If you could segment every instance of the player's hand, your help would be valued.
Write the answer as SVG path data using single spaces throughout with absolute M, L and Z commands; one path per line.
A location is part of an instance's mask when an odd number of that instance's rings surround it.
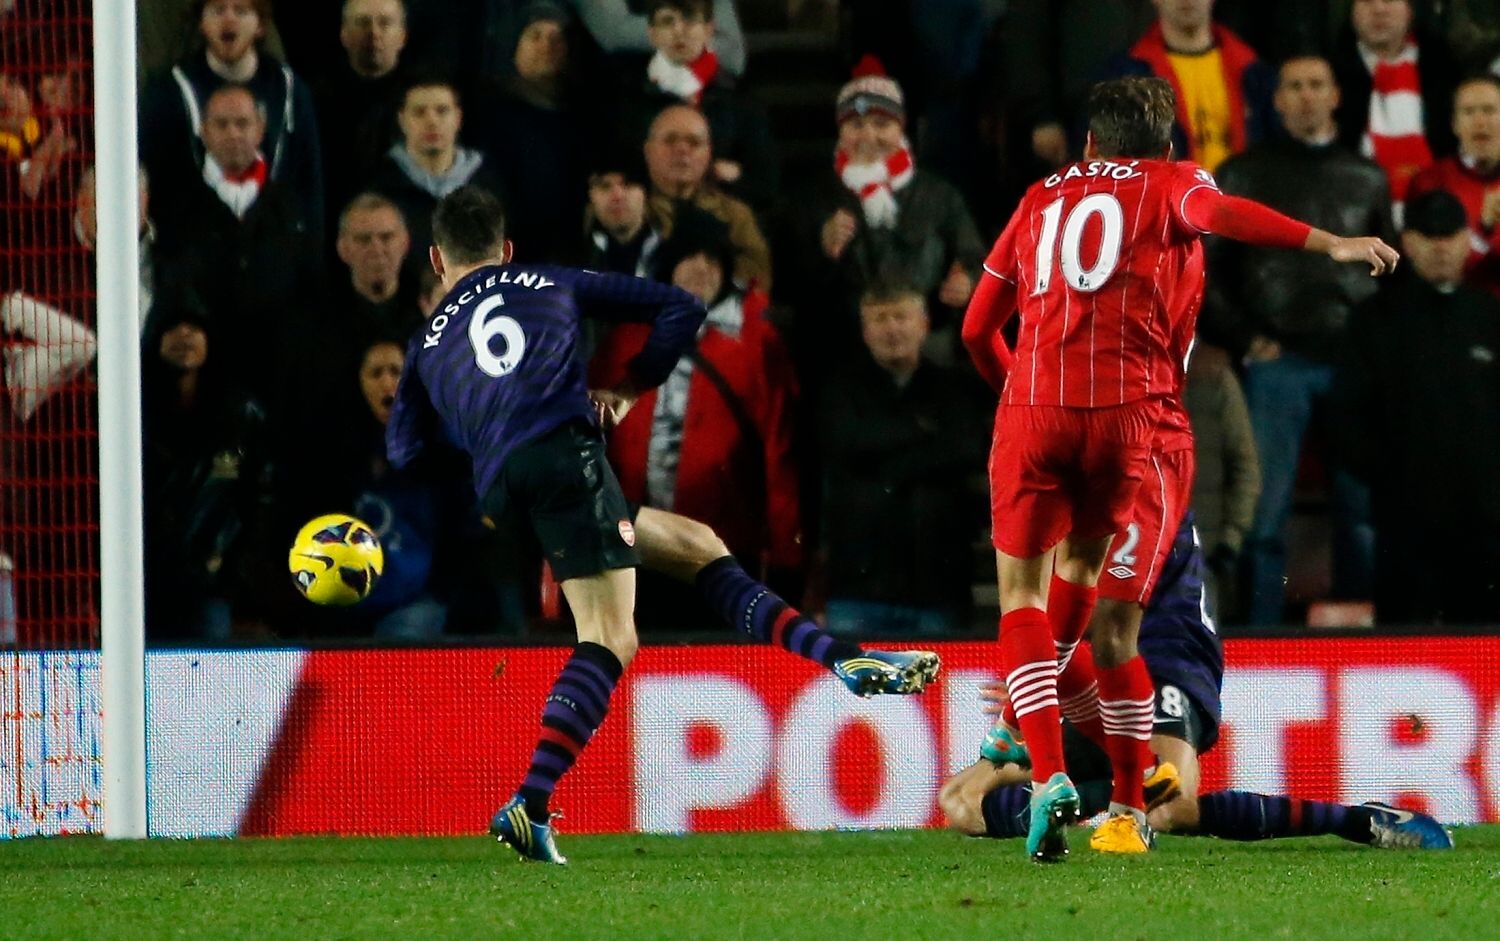
M 1363 262 L 1370 265 L 1372 277 L 1394 271 L 1400 255 L 1391 247 L 1378 238 L 1374 237 L 1342 238 L 1336 237 L 1326 252 L 1336 262 Z
M 955 262 L 939 288 L 938 297 L 939 301 L 948 307 L 962 308 L 967 305 L 974 288 L 974 281 L 970 276 L 959 264 Z
M 595 408 L 602 430 L 607 431 L 611 430 L 620 424 L 633 406 L 638 396 L 627 390 L 614 389 L 612 390 L 590 390 L 589 397 Z
M 716 179 L 721 183 L 732 184 L 740 180 L 742 176 L 743 169 L 740 163 L 732 160 L 724 159 L 716 159 L 713 163 L 713 172 Z
M 1485 193 L 1481 207 L 1481 223 L 1487 229 L 1491 229 L 1500 223 L 1500 186 Z
M 1282 352 L 1279 342 L 1264 336 L 1255 336 L 1250 343 L 1246 355 L 1246 360 L 1253 363 L 1268 362 L 1279 358 Z
M 1036 157 L 1050 167 L 1057 167 L 1067 162 L 1069 154 L 1066 133 L 1062 125 L 1054 121 L 1036 125 L 1032 133 L 1032 149 Z
M 857 231 L 858 221 L 852 213 L 842 208 L 835 211 L 824 224 L 821 231 L 821 244 L 824 253 L 830 260 L 838 261 Z
M 998 717 L 1003 714 L 1005 707 L 1008 702 L 1008 692 L 1005 684 L 999 680 L 982 685 L 980 689 L 981 699 L 984 703 L 982 710 L 984 714 Z

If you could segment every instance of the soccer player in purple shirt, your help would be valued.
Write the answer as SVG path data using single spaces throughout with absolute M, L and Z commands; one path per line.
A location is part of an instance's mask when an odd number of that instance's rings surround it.
M 1451 835 L 1432 817 L 1374 802 L 1356 806 L 1231 790 L 1198 795 L 1199 759 L 1218 739 L 1223 662 L 1222 647 L 1207 605 L 1204 587 L 1205 563 L 1188 513 L 1176 537 L 1169 559 L 1145 612 L 1138 645 L 1156 689 L 1156 709 L 1151 747 L 1160 760 L 1175 763 L 1180 775 L 1180 789 L 1147 795 L 1150 831 L 1205 835 L 1240 841 L 1335 834 L 1349 841 L 1385 848 L 1447 849 L 1453 846 Z M 1030 791 L 1025 749 L 987 735 L 978 760 L 944 784 L 938 799 L 951 828 L 971 836 L 1020 837 L 1028 833 Z M 1104 811 L 1111 796 L 1111 769 L 1107 755 L 1065 723 L 1065 759 L 1080 793 L 1085 818 Z M 1005 690 L 997 684 L 987 690 L 988 710 L 999 714 Z
M 547 698 L 532 762 L 516 794 L 492 817 L 490 831 L 529 859 L 565 864 L 556 848 L 549 807 L 551 795 L 604 719 L 613 690 L 638 647 L 633 617 L 636 565 L 644 563 L 695 584 L 722 618 L 751 635 L 823 664 L 859 695 L 920 692 L 940 668 L 934 653 L 869 651 L 825 632 L 744 572 L 710 528 L 682 517 L 646 508 L 633 513 L 605 456 L 603 431 L 619 422 L 642 391 L 660 384 L 694 343 L 706 311 L 699 300 L 679 288 L 626 276 L 547 266 L 513 265 L 499 201 L 481 189 L 467 186 L 442 199 L 434 213 L 430 260 L 445 295 L 409 347 L 387 432 L 387 458 L 400 469 L 433 443 L 455 444 L 473 459 L 475 486 L 485 515 L 523 514 L 528 518 L 575 617 L 579 641 Z M 581 319 L 649 321 L 653 326 L 644 348 L 627 367 L 628 380 L 614 390 L 587 390 Z

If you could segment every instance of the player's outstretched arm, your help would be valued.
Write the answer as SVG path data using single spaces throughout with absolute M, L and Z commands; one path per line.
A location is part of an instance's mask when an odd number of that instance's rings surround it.
M 1400 255 L 1378 237 L 1346 238 L 1312 227 L 1253 200 L 1225 194 L 1209 183 L 1193 187 L 1181 200 L 1182 213 L 1187 222 L 1200 231 L 1263 247 L 1299 249 L 1326 255 L 1338 262 L 1364 262 L 1370 264 L 1372 276 L 1394 271 Z

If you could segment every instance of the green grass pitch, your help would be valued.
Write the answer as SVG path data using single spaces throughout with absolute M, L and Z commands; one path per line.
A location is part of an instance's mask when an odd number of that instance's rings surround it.
M 311 839 L 117 843 L 85 838 L 0 843 L 0 938 L 335 938 L 700 939 L 1028 939 L 1162 939 L 1477 938 L 1500 937 L 1500 826 L 1459 829 L 1455 852 L 1376 851 L 1328 838 L 1248 844 L 1166 837 L 1149 858 L 1101 858 L 1087 849 L 1085 831 L 1073 832 L 1074 855 L 1064 866 L 1038 867 L 1023 860 L 1021 842 L 966 839 L 942 832 L 559 837 L 572 862 L 566 869 L 519 863 L 511 851 L 487 839 Z

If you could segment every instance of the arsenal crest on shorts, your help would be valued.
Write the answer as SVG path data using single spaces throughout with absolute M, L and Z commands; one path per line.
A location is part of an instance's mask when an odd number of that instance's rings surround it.
M 621 519 L 618 525 L 618 530 L 622 539 L 628 547 L 634 547 L 636 539 L 635 531 L 631 522 L 628 520 Z

